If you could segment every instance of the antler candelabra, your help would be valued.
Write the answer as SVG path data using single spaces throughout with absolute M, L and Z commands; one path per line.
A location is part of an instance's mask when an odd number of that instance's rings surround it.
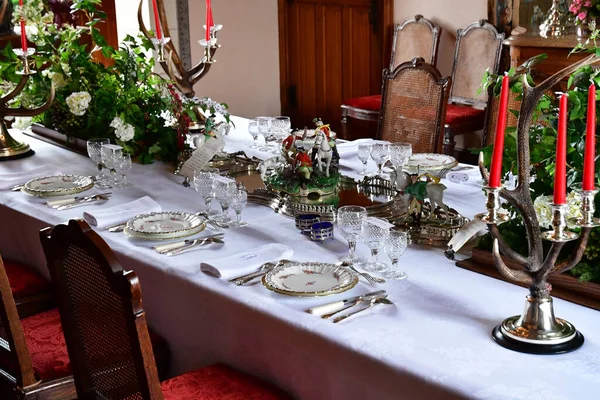
M 496 267 L 504 277 L 528 286 L 529 290 L 523 314 L 506 319 L 492 331 L 494 340 L 502 346 L 518 351 L 539 354 L 551 354 L 567 352 L 578 348 L 583 344 L 584 338 L 569 321 L 555 317 L 552 299 L 550 295 L 551 285 L 547 283 L 547 278 L 551 275 L 565 272 L 577 265 L 584 253 L 592 227 L 598 226 L 598 221 L 593 218 L 594 210 L 594 196 L 598 191 L 581 191 L 583 199 L 582 213 L 583 217 L 569 223 L 574 223 L 581 228 L 581 235 L 568 231 L 566 217 L 566 205 L 553 205 L 553 230 L 542 233 L 530 193 L 530 161 L 529 132 L 535 107 L 542 95 L 580 67 L 598 62 L 600 58 L 594 55 L 590 56 L 562 70 L 535 87 L 531 87 L 523 75 L 523 96 L 518 123 L 517 140 L 518 164 L 518 184 L 514 190 L 490 188 L 488 184 L 486 190 L 488 194 L 487 213 L 477 216 L 487 224 L 494 241 L 493 257 Z M 528 246 L 528 256 L 524 256 L 511 249 L 502 238 L 497 225 L 507 220 L 500 210 L 500 197 L 504 199 L 521 214 L 526 229 Z M 570 253 L 566 260 L 558 262 L 559 255 L 565 243 L 577 239 L 574 251 Z M 483 157 L 480 153 L 479 167 L 485 182 L 489 182 L 489 173 L 483 165 Z M 502 258 L 500 252 L 508 259 L 521 266 L 519 270 L 508 267 Z M 552 242 L 548 252 L 544 255 L 543 240 Z
M 54 85 L 52 84 L 49 98 L 45 104 L 39 108 L 31 109 L 21 106 L 17 108 L 10 107 L 10 102 L 16 98 L 23 90 L 26 86 L 29 79 L 37 72 L 30 69 L 29 64 L 29 57 L 34 54 L 35 49 L 14 49 L 14 51 L 22 60 L 23 70 L 18 73 L 22 76 L 17 86 L 4 96 L 0 97 L 0 161 L 5 161 L 18 158 L 23 158 L 35 154 L 28 144 L 15 140 L 9 133 L 7 127 L 5 118 L 8 116 L 21 117 L 33 116 L 38 115 L 46 111 L 51 105 L 54 100 L 55 92 Z M 2 6 L 0 6 L 0 21 L 2 20 L 6 7 L 7 1 L 5 0 Z
M 208 73 L 213 63 L 215 63 L 214 55 L 216 51 L 220 46 L 217 40 L 217 32 L 222 29 L 222 24 L 204 28 L 210 30 L 210 40 L 203 39 L 198 42 L 205 48 L 204 57 L 197 65 L 188 70 L 184 68 L 182 61 L 173 43 L 169 37 L 169 26 L 166 14 L 163 0 L 157 0 L 157 4 L 159 13 L 159 18 L 165 37 L 161 39 L 157 39 L 146 27 L 143 20 L 142 7 L 144 0 L 141 0 L 138 10 L 138 19 L 141 30 L 146 37 L 154 42 L 157 49 L 158 61 L 169 77 L 185 97 L 192 98 L 195 96 L 194 85 Z M 199 120 L 203 120 L 201 113 L 196 109 L 196 114 Z M 168 53 L 165 58 L 165 52 Z

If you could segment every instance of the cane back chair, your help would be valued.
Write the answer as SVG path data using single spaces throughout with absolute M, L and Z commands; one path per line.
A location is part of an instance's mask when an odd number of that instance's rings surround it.
M 400 24 L 395 25 L 389 70 L 394 70 L 397 66 L 414 58 L 421 56 L 428 64 L 436 65 L 438 47 L 442 30 L 420 14 L 407 19 Z M 354 139 L 364 136 L 365 132 L 374 132 L 378 122 L 381 105 L 381 95 L 362 96 L 344 101 L 342 105 L 342 136 L 347 139 Z
M 482 79 L 487 69 L 491 73 L 497 73 L 499 66 L 504 33 L 499 33 L 494 26 L 484 20 L 469 24 L 465 29 L 459 29 L 457 33 L 452 76 L 453 83 L 450 95 L 450 103 L 447 108 L 445 132 L 445 153 L 454 154 L 455 135 L 478 131 L 484 128 L 486 109 L 489 100 L 487 92 L 480 90 Z
M 127 399 L 154 400 L 163 399 L 265 400 L 288 399 L 287 395 L 263 382 L 222 365 L 215 365 L 168 380 L 161 384 L 158 378 L 144 313 L 139 280 L 133 271 L 124 271 L 108 246 L 83 220 L 71 220 L 68 224 L 42 230 L 40 234 L 43 248 L 47 258 L 64 328 L 69 354 L 73 364 L 75 383 L 79 400 L 102 399 Z
M 60 349 L 56 349 L 55 342 L 60 330 L 60 322 L 58 318 L 58 313 L 46 312 L 20 320 L 2 259 L 0 259 L 0 399 L 72 399 L 76 398 L 74 383 L 69 371 L 66 367 Z
M 409 62 L 401 64 L 392 71 L 386 69 L 383 74 L 382 102 L 378 132 L 378 139 L 393 142 L 406 142 L 412 145 L 414 153 L 440 153 L 442 145 L 445 111 L 448 99 L 450 87 L 450 78 L 443 78 L 437 69 L 420 58 L 416 58 Z

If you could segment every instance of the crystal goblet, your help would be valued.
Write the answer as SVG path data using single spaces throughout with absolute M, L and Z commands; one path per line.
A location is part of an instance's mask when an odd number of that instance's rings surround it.
M 204 201 L 205 209 L 208 215 L 215 215 L 219 213 L 215 210 L 211 210 L 212 200 L 215 195 L 213 180 L 217 175 L 218 170 L 214 169 L 202 169 L 194 171 L 194 176 L 192 184 L 194 188 L 200 195 Z
M 256 149 L 259 147 L 258 144 L 258 140 L 260 133 L 258 126 L 258 122 L 257 119 L 253 119 L 249 121 L 248 127 L 248 131 L 251 135 L 253 139 L 253 144 L 248 148 L 252 149 Z
M 361 161 L 363 165 L 363 168 L 359 175 L 366 175 L 367 173 L 367 167 L 368 161 L 370 157 L 370 149 L 371 145 L 369 144 L 359 144 L 358 149 L 358 157 L 360 161 Z
M 343 206 L 338 209 L 337 214 L 337 224 L 342 236 L 348 241 L 349 251 L 348 255 L 341 258 L 340 261 L 354 263 L 362 263 L 366 261 L 364 258 L 359 258 L 355 252 L 357 243 L 362 237 L 362 225 L 367 216 L 367 212 L 365 208 L 360 206 Z
M 394 143 L 389 146 L 390 152 L 390 160 L 393 165 L 396 169 L 401 171 L 404 166 L 409 159 L 412 155 L 412 145 L 408 143 Z
M 227 223 L 232 222 L 228 212 L 231 201 L 232 196 L 236 193 L 237 189 L 237 185 L 235 181 L 225 181 L 214 179 L 213 181 L 213 185 L 215 192 L 215 196 L 221 206 L 222 210 L 222 214 L 213 218 L 219 222 Z
M 259 133 L 265 138 L 265 145 L 259 148 L 260 151 L 270 151 L 269 142 L 271 137 L 272 121 L 272 117 L 261 116 L 256 118 L 258 126 Z
M 106 144 L 110 144 L 110 139 L 106 138 L 95 138 L 87 140 L 87 149 L 88 155 L 92 161 L 96 163 L 97 167 L 98 175 L 95 176 L 96 183 L 99 187 L 104 188 L 111 188 L 105 180 L 103 172 L 103 168 L 104 166 L 102 162 L 101 147 Z
M 392 263 L 390 270 L 383 274 L 385 278 L 400 280 L 407 278 L 408 276 L 405 272 L 400 270 L 398 264 L 399 258 L 403 256 L 407 247 L 407 238 L 408 236 L 406 232 L 398 231 L 390 231 L 389 235 L 384 244 L 384 251 L 388 256 Z
M 242 189 L 238 189 L 236 193 L 235 192 L 231 198 L 231 208 L 235 211 L 236 215 L 236 220 L 231 223 L 232 226 L 239 227 L 243 227 L 248 225 L 248 222 L 242 221 L 241 216 L 241 211 L 246 207 L 247 203 L 247 194 L 246 190 Z
M 101 158 L 102 162 L 110 172 L 110 176 L 111 182 L 114 186 L 116 183 L 116 165 L 118 161 L 122 156 L 122 152 L 123 150 L 121 146 L 109 144 L 103 144 L 101 147 Z
M 277 142 L 277 146 L 273 153 L 276 154 L 282 154 L 282 144 L 285 139 L 289 136 L 291 128 L 291 121 L 289 117 L 285 116 L 279 116 L 272 119 L 272 132 Z
M 372 260 L 360 266 L 365 270 L 371 272 L 386 272 L 390 267 L 385 263 L 379 261 L 378 258 L 380 250 L 387 239 L 389 235 L 389 228 L 384 228 L 378 224 L 365 220 L 362 226 L 363 240 L 371 252 Z M 382 222 L 386 223 L 388 222 L 382 221 Z
M 132 167 L 132 160 L 130 154 L 122 154 L 120 158 L 117 158 L 115 166 L 116 172 L 118 173 L 118 177 L 116 183 L 116 187 L 121 188 L 126 188 L 130 186 L 127 182 L 127 174 Z
M 378 168 L 377 175 L 382 176 L 383 174 L 382 168 L 389 155 L 389 144 L 385 143 L 374 143 L 371 145 L 370 152 L 371 156 L 377 165 Z

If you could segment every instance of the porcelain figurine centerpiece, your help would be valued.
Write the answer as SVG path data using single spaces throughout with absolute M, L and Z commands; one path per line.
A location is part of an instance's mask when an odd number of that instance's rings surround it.
M 294 197 L 308 198 L 310 200 L 318 200 L 325 196 L 332 194 L 336 191 L 341 177 L 339 170 L 339 155 L 336 148 L 336 139 L 329 125 L 324 124 L 321 119 L 315 118 L 314 122 L 316 127 L 312 136 L 307 128 L 302 131 L 295 131 L 282 142 L 281 155 L 263 161 L 259 167 L 263 180 L 268 187 Z

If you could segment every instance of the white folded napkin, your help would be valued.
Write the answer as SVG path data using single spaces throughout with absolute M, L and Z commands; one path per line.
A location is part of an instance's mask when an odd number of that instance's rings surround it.
M 272 243 L 247 251 L 242 252 L 212 260 L 208 260 L 200 264 L 200 270 L 205 273 L 212 276 L 224 279 L 229 279 L 241 275 L 255 271 L 263 264 L 267 262 L 275 262 L 284 259 L 292 258 L 293 250 L 288 246 L 276 243 Z
M 126 222 L 137 215 L 161 211 L 161 206 L 149 197 L 146 196 L 139 199 L 113 207 L 90 211 L 84 212 L 83 217 L 90 225 L 95 226 L 101 229 L 110 226 Z
M 39 177 L 57 174 L 55 167 L 46 165 L 41 166 L 33 169 L 17 172 L 5 173 L 0 174 L 0 190 L 7 190 L 17 185 L 26 183 L 28 181 Z

